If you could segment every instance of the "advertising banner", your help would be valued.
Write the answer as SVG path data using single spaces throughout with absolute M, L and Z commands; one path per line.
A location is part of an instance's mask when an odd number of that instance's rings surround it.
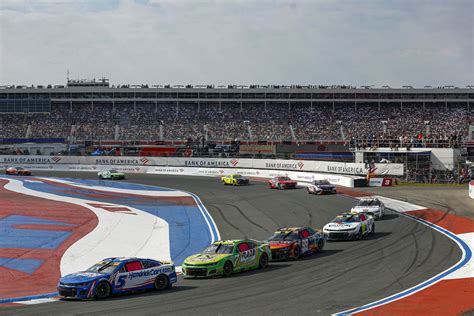
M 320 161 L 298 160 L 262 159 L 230 158 L 197 158 L 175 157 L 128 157 L 106 156 L 11 156 L 0 156 L 0 165 L 5 166 L 11 166 L 29 164 L 44 164 L 59 165 L 64 164 L 118 166 L 116 165 L 139 166 L 159 166 L 182 167 L 213 168 L 234 168 L 261 169 L 292 171 L 298 171 L 317 172 L 335 174 L 343 174 L 365 176 L 370 170 L 373 175 L 389 176 L 402 176 L 404 172 L 404 168 L 403 164 L 382 163 L 369 165 L 361 163 L 351 163 Z

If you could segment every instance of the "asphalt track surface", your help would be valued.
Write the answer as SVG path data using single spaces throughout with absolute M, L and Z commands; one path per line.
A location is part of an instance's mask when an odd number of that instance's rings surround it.
M 98 301 L 65 301 L 0 309 L 0 315 L 105 314 L 146 315 L 294 315 L 298 314 L 325 315 L 362 305 L 388 296 L 413 286 L 443 271 L 457 262 L 461 256 L 461 251 L 450 239 L 427 227 L 403 216 L 388 211 L 385 219 L 376 222 L 376 234 L 360 241 L 328 242 L 322 253 L 302 258 L 297 261 L 271 263 L 268 268 L 234 275 L 229 278 L 203 279 L 184 279 L 180 277 L 171 290 L 160 292 L 148 292 L 117 296 Z M 242 187 L 224 186 L 216 178 L 151 175 L 129 175 L 125 181 L 174 188 L 196 193 L 210 212 L 219 227 L 222 239 L 244 238 L 265 239 L 278 227 L 305 225 L 320 228 L 340 213 L 349 209 L 355 204 L 355 200 L 342 194 L 321 196 L 308 195 L 305 189 L 281 191 L 269 189 L 266 184 L 255 182 L 251 185 Z M 38 173 L 34 175 L 46 175 L 75 178 L 97 178 L 93 173 Z

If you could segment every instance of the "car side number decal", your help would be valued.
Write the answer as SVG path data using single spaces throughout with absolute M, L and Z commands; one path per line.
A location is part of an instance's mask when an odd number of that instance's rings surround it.
M 308 239 L 303 239 L 301 243 L 302 252 L 304 253 L 304 252 L 308 251 Z
M 126 281 L 127 275 L 122 275 L 117 279 L 116 283 L 116 287 L 118 288 L 122 288 L 125 285 Z
M 252 249 L 245 251 L 241 253 L 240 258 L 240 262 L 242 263 L 246 263 L 250 262 L 254 260 L 256 256 L 256 251 L 255 249 Z

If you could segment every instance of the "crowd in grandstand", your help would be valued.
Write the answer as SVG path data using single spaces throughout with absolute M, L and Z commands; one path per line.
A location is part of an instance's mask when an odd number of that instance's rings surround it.
M 51 114 L 0 114 L 0 138 L 28 138 L 55 137 L 80 140 L 119 140 L 199 139 L 203 137 L 209 140 L 264 140 L 269 141 L 292 140 L 352 140 L 356 147 L 422 147 L 441 140 L 452 146 L 459 142 L 467 133 L 469 120 L 474 118 L 474 112 L 468 112 L 465 105 L 453 106 L 428 106 L 424 108 L 418 106 L 393 106 L 385 105 L 378 109 L 377 105 L 358 105 L 356 110 L 352 105 L 339 105 L 333 109 L 332 105 L 319 106 L 306 104 L 267 104 L 266 108 L 259 104 L 221 104 L 179 104 L 157 104 L 96 104 L 68 105 L 52 104 Z

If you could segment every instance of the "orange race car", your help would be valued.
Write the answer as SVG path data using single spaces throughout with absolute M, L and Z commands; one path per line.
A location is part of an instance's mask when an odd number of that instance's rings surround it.
M 6 169 L 6 174 L 9 175 L 14 175 L 27 176 L 31 176 L 31 171 L 23 168 L 21 167 L 10 167 Z
M 265 241 L 270 244 L 270 248 L 272 253 L 272 261 L 283 260 L 296 260 L 301 256 L 312 254 L 323 250 L 326 240 L 325 236 L 320 232 L 310 227 L 285 227 L 279 229 L 270 237 Z

